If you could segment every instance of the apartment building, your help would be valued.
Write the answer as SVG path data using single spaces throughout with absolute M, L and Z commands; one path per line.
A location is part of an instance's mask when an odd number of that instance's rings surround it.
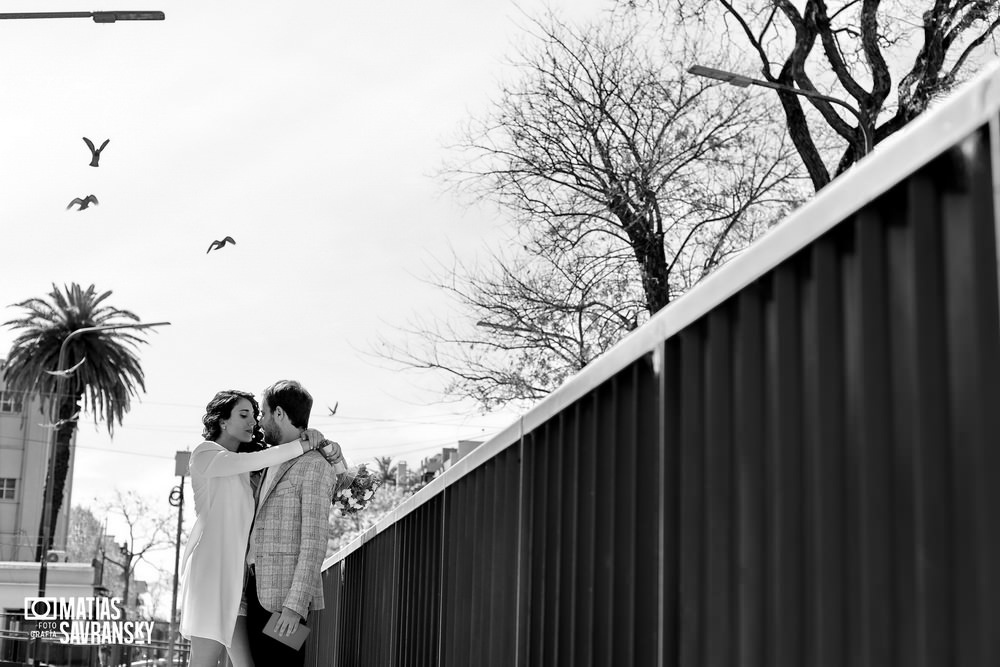
M 7 389 L 3 379 L 4 362 L 0 359 L 0 561 L 34 561 L 42 510 L 47 461 L 48 440 L 51 430 L 43 427 L 50 420 L 41 411 L 40 399 L 28 400 L 21 394 Z M 56 526 L 54 549 L 65 550 L 68 531 L 67 515 L 71 503 L 75 446 L 72 452 L 63 502 Z

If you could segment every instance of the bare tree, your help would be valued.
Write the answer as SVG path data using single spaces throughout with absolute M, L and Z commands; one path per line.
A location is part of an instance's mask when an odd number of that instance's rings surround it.
M 709 34 L 725 34 L 735 48 L 749 48 L 748 56 L 757 61 L 765 81 L 833 96 L 854 106 L 877 144 L 903 127 L 973 71 L 983 56 L 997 53 L 996 31 L 1000 24 L 1000 4 L 995 0 L 808 0 L 796 3 L 786 0 L 624 0 L 626 5 L 643 7 L 652 4 L 669 15 L 667 40 L 677 24 Z M 824 100 L 778 92 L 789 135 L 817 191 L 832 180 L 819 136 L 831 128 L 841 142 L 833 161 L 838 176 L 864 154 L 864 130 L 853 116 L 844 117 L 836 105 Z
M 147 596 L 150 603 L 142 609 L 144 618 L 169 623 L 171 614 L 172 590 L 172 572 L 156 566 L 158 576 L 153 580 L 148 582 Z
M 108 558 L 108 553 L 113 557 L 118 554 L 119 546 L 115 541 L 115 536 L 107 534 L 107 507 L 103 508 L 103 517 L 99 518 L 88 506 L 73 506 L 70 515 L 70 522 L 67 541 L 67 559 L 71 562 L 82 562 L 93 563 L 96 569 L 99 584 L 108 590 L 111 595 L 122 598 L 125 587 L 124 568 L 116 561 Z
M 166 572 L 147 557 L 151 552 L 175 546 L 175 537 L 172 527 L 176 521 L 176 511 L 163 508 L 131 491 L 124 493 L 116 489 L 115 499 L 100 508 L 101 518 L 89 507 L 77 506 L 72 507 L 67 545 L 67 558 L 72 562 L 94 562 L 100 569 L 101 584 L 117 597 L 136 599 L 134 571 L 140 560 L 152 565 L 159 574 L 158 580 L 150 583 L 149 591 L 153 602 L 149 611 L 150 615 L 158 604 L 155 596 L 162 595 L 162 589 L 169 590 L 173 572 Z M 107 516 L 123 518 L 128 533 L 122 538 L 107 533 Z
M 584 238 L 570 251 L 546 251 L 538 246 L 517 246 L 521 252 L 495 252 L 485 264 L 466 263 L 456 259 L 452 265 L 438 268 L 439 280 L 433 284 L 451 295 L 462 317 L 410 322 L 405 337 L 380 338 L 379 354 L 413 367 L 443 372 L 448 379 L 444 388 L 445 395 L 472 399 L 488 410 L 501 406 L 528 404 L 542 398 L 617 342 L 648 317 L 633 260 L 623 247 L 614 252 L 592 238 Z
M 803 197 L 798 163 L 763 95 L 726 96 L 712 83 L 689 76 L 684 69 L 692 54 L 708 47 L 679 35 L 666 52 L 658 35 L 628 14 L 618 13 L 597 24 L 576 28 L 551 15 L 534 22 L 511 62 L 514 73 L 487 109 L 464 127 L 444 174 L 462 195 L 499 204 L 513 222 L 511 242 L 480 264 L 455 259 L 431 280 L 454 296 L 463 316 L 409 325 L 403 344 L 383 339 L 377 353 L 416 368 L 442 370 L 448 377 L 445 394 L 476 399 L 486 410 L 517 401 L 531 402 L 547 394 L 754 239 Z
M 720 95 L 716 86 L 685 74 L 683 67 L 693 54 L 704 48 L 679 36 L 670 53 L 662 53 L 640 23 L 625 15 L 589 27 L 575 28 L 551 16 L 533 23 L 534 33 L 512 62 L 522 76 L 503 86 L 491 110 L 469 124 L 458 147 L 463 158 L 447 172 L 476 195 L 498 201 L 546 252 L 571 249 L 587 236 L 598 235 L 632 255 L 643 290 L 646 310 L 654 314 L 720 263 L 767 220 L 774 220 L 776 208 L 797 200 L 793 151 L 774 134 L 773 116 L 758 94 L 738 97 Z
M 135 568 L 141 561 L 149 562 L 148 556 L 151 552 L 174 547 L 175 541 L 171 527 L 176 518 L 172 511 L 158 508 L 156 504 L 133 491 L 122 492 L 116 488 L 115 499 L 104 508 L 106 512 L 115 514 L 124 521 L 127 532 L 121 543 L 114 545 L 113 553 L 105 553 L 104 558 L 122 569 L 123 594 L 126 610 L 130 607 L 129 593 Z

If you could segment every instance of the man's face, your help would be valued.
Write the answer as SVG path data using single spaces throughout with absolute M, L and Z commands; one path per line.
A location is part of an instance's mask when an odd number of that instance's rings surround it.
M 273 413 L 270 406 L 266 400 L 262 400 L 261 405 L 261 411 L 260 426 L 264 435 L 265 441 L 270 444 L 280 444 L 281 434 L 280 430 L 275 422 Z

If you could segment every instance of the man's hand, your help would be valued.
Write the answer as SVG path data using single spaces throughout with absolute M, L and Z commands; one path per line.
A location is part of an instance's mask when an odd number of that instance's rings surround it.
M 281 614 L 276 624 L 275 629 L 276 634 L 287 637 L 293 634 L 302 620 L 302 616 L 289 608 L 282 606 Z

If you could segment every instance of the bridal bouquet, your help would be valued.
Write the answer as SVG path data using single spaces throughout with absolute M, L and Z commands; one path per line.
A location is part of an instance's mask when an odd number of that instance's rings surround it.
M 368 505 L 382 481 L 380 477 L 371 473 L 364 464 L 356 467 L 350 467 L 344 458 L 339 444 L 325 439 L 320 450 L 332 466 L 337 477 L 334 489 L 333 503 L 335 515 L 351 514 L 363 509 Z
M 363 464 L 353 471 L 353 475 L 348 485 L 335 491 L 333 501 L 335 514 L 339 515 L 355 513 L 365 508 L 370 502 L 378 488 L 382 483 L 382 479 L 368 471 L 366 466 Z

